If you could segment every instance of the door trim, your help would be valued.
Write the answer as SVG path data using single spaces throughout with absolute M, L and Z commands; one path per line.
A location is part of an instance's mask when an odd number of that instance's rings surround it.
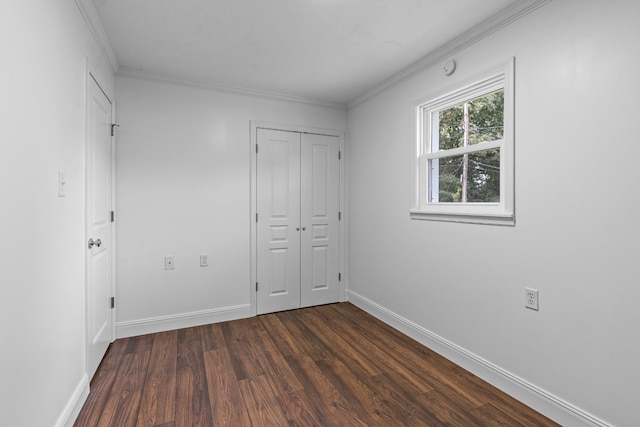
M 90 236 L 87 235 L 87 225 L 89 220 L 87 216 L 88 191 L 87 180 L 88 167 L 87 162 L 87 146 L 89 138 L 89 127 L 88 123 L 89 117 L 90 87 L 92 78 L 107 98 L 111 104 L 111 118 L 113 123 L 116 123 L 116 116 L 115 97 L 113 93 L 105 83 L 105 81 L 91 64 L 89 58 L 85 58 L 85 101 L 84 112 L 85 130 L 83 152 L 83 176 L 84 180 L 82 197 L 84 210 L 83 215 L 84 220 L 83 229 L 83 241 L 79 243 L 83 249 Z M 88 284 L 88 272 L 87 268 L 88 252 L 84 250 L 83 255 L 85 306 L 85 371 L 88 375 L 88 366 L 87 361 L 89 349 L 89 344 L 87 335 L 89 328 L 88 297 L 89 293 L 87 288 Z M 111 225 L 111 294 L 115 299 L 116 295 L 116 224 L 114 221 Z M 115 136 L 111 136 L 111 210 L 116 211 L 116 199 L 115 195 L 116 183 L 116 179 L 115 175 L 116 169 L 116 155 Z M 116 336 L 116 309 L 111 309 L 111 322 L 110 341 L 113 342 Z
M 257 315 L 257 299 L 256 292 L 257 270 L 257 226 L 256 222 L 257 208 L 257 159 L 256 149 L 258 129 L 265 129 L 331 136 L 338 137 L 339 141 L 339 149 L 341 153 L 339 184 L 339 205 L 342 218 L 339 224 L 339 270 L 341 274 L 341 280 L 339 284 L 340 291 L 339 302 L 346 301 L 347 280 L 346 267 L 346 238 L 347 220 L 345 200 L 345 165 L 346 161 L 344 148 L 345 142 L 345 132 L 343 131 L 275 123 L 259 121 L 250 121 L 250 150 L 251 160 L 250 183 L 250 240 L 250 281 L 249 285 L 251 312 L 252 317 Z

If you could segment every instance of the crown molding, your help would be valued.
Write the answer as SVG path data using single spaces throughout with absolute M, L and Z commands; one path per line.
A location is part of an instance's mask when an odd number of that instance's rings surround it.
M 348 109 L 352 108 L 381 92 L 412 77 L 418 73 L 439 63 L 516 21 L 553 0 L 520 0 L 497 14 L 430 53 L 418 61 L 398 72 L 366 92 L 348 104 Z
M 317 106 L 346 110 L 346 104 L 336 103 L 310 98 L 257 89 L 234 85 L 180 78 L 170 74 L 140 70 L 128 67 L 120 66 L 117 72 L 117 76 L 124 76 L 179 85 L 244 95 L 270 99 L 309 104 Z
M 93 3 L 91 0 L 74 0 L 81 13 L 91 33 L 107 61 L 115 73 L 119 69 L 119 65 L 115 53 L 107 36 L 101 21 Z

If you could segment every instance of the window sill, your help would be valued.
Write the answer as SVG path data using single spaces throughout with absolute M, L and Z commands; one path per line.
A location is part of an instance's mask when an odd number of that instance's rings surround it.
M 410 219 L 419 220 L 424 220 L 448 222 L 464 223 L 490 225 L 507 226 L 515 226 L 515 218 L 513 214 L 483 214 L 449 213 L 441 212 L 437 213 L 433 212 L 428 212 L 416 210 L 410 210 Z

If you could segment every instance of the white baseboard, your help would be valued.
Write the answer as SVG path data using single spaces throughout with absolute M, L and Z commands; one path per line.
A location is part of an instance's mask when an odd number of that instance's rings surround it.
M 352 291 L 348 291 L 348 301 L 382 321 L 412 338 L 481 378 L 489 383 L 537 411 L 562 425 L 571 426 L 608 427 L 612 426 L 581 409 L 553 395 L 531 383 L 463 348 L 415 323 Z
M 89 380 L 87 375 L 84 374 L 62 413 L 55 424 L 55 427 L 72 427 L 80 412 L 89 394 Z
M 251 317 L 251 305 L 242 305 L 212 309 L 186 313 L 120 322 L 116 324 L 116 338 L 122 338 L 166 331 L 171 330 L 208 324 Z

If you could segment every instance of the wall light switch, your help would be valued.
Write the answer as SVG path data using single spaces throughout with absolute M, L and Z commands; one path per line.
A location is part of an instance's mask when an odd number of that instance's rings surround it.
M 208 254 L 201 254 L 200 257 L 200 267 L 207 267 L 208 265 Z
M 58 196 L 61 197 L 65 197 L 66 195 L 66 188 L 65 190 L 66 183 L 66 179 L 65 172 L 63 171 L 59 171 L 58 174 L 58 189 L 59 191 Z

